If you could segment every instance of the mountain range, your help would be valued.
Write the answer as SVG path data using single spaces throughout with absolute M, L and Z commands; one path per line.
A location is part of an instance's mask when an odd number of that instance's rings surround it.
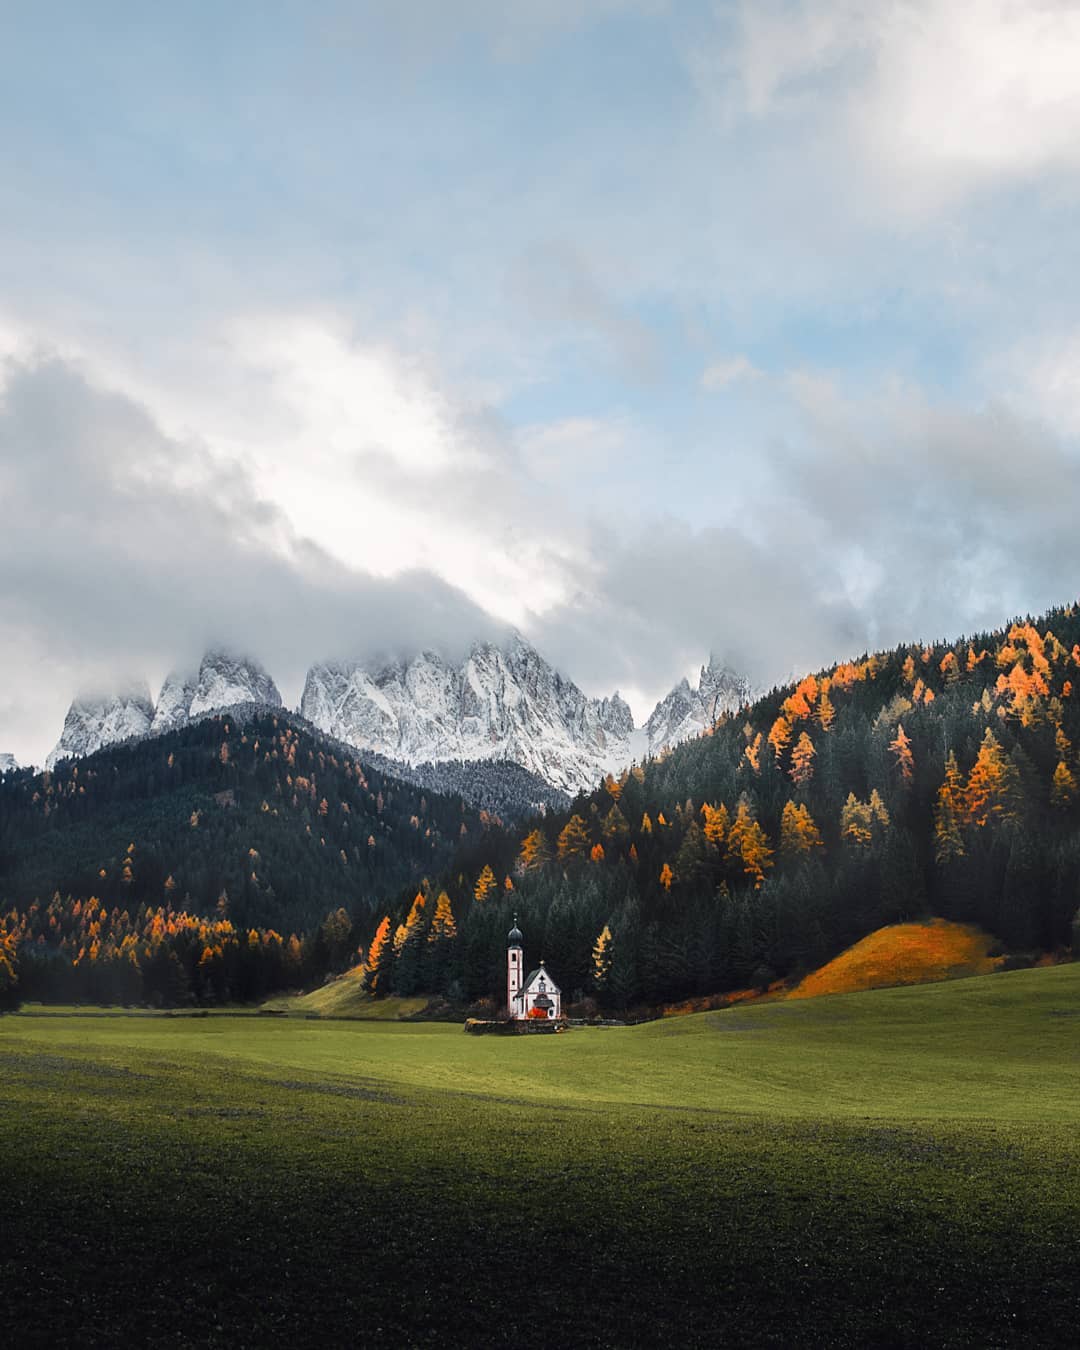
M 519 634 L 500 644 L 476 642 L 459 663 L 426 650 L 412 659 L 369 667 L 357 662 L 318 662 L 308 671 L 299 711 L 316 729 L 347 745 L 404 766 L 497 762 L 520 766 L 557 791 L 570 795 L 592 787 L 604 774 L 618 771 L 704 731 L 721 715 L 748 703 L 753 695 L 748 681 L 713 659 L 701 669 L 697 688 L 684 679 L 661 701 L 640 729 L 618 691 L 606 698 L 588 698 L 573 681 L 558 672 Z M 60 739 L 45 761 L 49 769 L 65 758 L 82 758 L 109 744 L 156 735 L 181 728 L 210 713 L 243 704 L 272 709 L 284 705 L 276 684 L 258 661 L 214 648 L 205 655 L 197 670 L 175 671 L 165 681 L 155 704 L 144 680 L 106 693 L 77 696 L 68 711 Z

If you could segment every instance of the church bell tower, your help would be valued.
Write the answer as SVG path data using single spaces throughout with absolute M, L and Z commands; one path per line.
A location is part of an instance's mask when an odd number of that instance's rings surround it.
M 507 966 L 507 1007 L 512 1018 L 521 1016 L 523 1011 L 516 1002 L 516 997 L 521 990 L 523 979 L 523 935 L 517 925 L 517 914 L 514 915 L 514 925 L 508 935 Z

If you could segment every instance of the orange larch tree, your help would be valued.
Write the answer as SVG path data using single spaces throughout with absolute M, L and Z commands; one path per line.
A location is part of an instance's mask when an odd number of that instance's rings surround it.
M 573 814 L 557 838 L 557 851 L 559 860 L 564 862 L 585 856 L 590 847 L 588 830 L 585 820 L 579 815 Z
M 824 733 L 829 731 L 835 719 L 835 710 L 826 688 L 823 688 L 819 699 L 815 715 L 818 725 Z
M 474 896 L 477 902 L 483 903 L 497 886 L 497 880 L 494 872 L 490 865 L 485 864 L 478 877 L 474 892 Z
M 812 780 L 814 769 L 814 759 L 816 751 L 812 741 L 808 734 L 804 731 L 800 735 L 792 752 L 790 775 L 793 781 L 800 786 L 808 784 Z
M 792 733 L 792 726 L 786 717 L 780 716 L 774 722 L 768 734 L 768 742 L 773 748 L 776 759 L 780 758 L 791 739 Z
M 449 896 L 445 890 L 440 892 L 437 898 L 435 911 L 427 940 L 431 943 L 452 939 L 457 936 L 457 930 Z
M 1001 822 L 1016 820 L 1018 815 L 1019 777 L 1015 767 L 998 742 L 991 729 L 987 729 L 965 789 L 964 798 L 966 816 L 969 822 L 980 829 L 990 821 Z
M 902 781 L 906 784 L 912 783 L 914 772 L 914 757 L 911 748 L 911 742 L 903 727 L 902 723 L 898 723 L 896 735 L 888 747 L 895 755 L 897 767 L 900 773 Z
M 808 855 L 816 848 L 823 847 L 820 833 L 806 805 L 797 805 L 790 799 L 783 809 L 781 820 L 780 853 L 783 858 L 790 860 Z
M 729 814 L 725 804 L 721 803 L 719 807 L 707 803 L 702 806 L 702 812 L 704 819 L 704 833 L 706 841 L 710 844 L 719 847 L 723 845 L 726 839 L 729 828 Z
M 749 800 L 745 794 L 740 799 L 734 820 L 729 831 L 725 857 L 729 862 L 741 864 L 744 874 L 753 880 L 756 890 L 763 884 L 765 871 L 773 867 L 772 850 L 765 832 L 757 820 Z
M 517 862 L 518 871 L 522 873 L 539 869 L 548 860 L 549 850 L 546 838 L 541 830 L 537 828 L 528 833 L 522 843 Z
M 392 954 L 390 929 L 391 925 L 390 916 L 386 915 L 379 924 L 369 949 L 364 969 L 364 982 L 369 991 L 374 994 L 378 993 L 380 986 L 385 983 Z
M 960 828 L 960 824 L 966 813 L 963 782 L 954 751 L 950 751 L 946 760 L 945 778 L 938 791 L 934 817 L 935 857 L 939 863 L 946 863 L 963 856 L 966 850 Z

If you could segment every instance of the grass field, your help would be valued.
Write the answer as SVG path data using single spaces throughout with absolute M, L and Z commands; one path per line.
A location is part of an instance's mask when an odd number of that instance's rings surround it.
M 189 1019 L 17 1015 L 0 1020 L 0 1317 L 7 1343 L 17 1346 L 415 1345 L 676 1346 L 1075 1346 L 1080 1302 L 1080 964 L 934 985 L 754 1006 L 634 1027 L 525 1038 L 469 1037 L 450 1026 L 221 1017 Z

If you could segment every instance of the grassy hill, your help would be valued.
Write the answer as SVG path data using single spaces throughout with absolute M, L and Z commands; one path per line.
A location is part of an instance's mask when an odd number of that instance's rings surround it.
M 941 919 L 925 922 L 889 926 L 872 933 L 817 971 L 803 979 L 787 996 L 794 999 L 937 981 L 992 973 L 1005 958 L 989 954 L 998 946 L 994 939 L 974 926 L 955 924 Z
M 264 1006 L 271 1011 L 324 1018 L 357 1018 L 366 1020 L 391 1021 L 422 1011 L 428 1001 L 425 997 L 407 999 L 394 997 L 375 999 L 362 987 L 363 965 L 358 965 L 339 977 L 306 994 L 269 999 Z
M 1079 1308 L 1075 1236 L 1080 1215 L 1080 965 L 750 1007 L 631 1028 L 516 1039 L 466 1037 L 457 1027 L 296 1019 L 18 1016 L 0 1019 L 0 1147 L 6 1160 L 1 1276 L 7 1322 L 23 1345 L 132 1343 L 322 1346 L 368 1336 L 398 1345 L 519 1344 L 542 1322 L 546 1336 L 563 1347 L 646 1345 L 1072 1347 Z

